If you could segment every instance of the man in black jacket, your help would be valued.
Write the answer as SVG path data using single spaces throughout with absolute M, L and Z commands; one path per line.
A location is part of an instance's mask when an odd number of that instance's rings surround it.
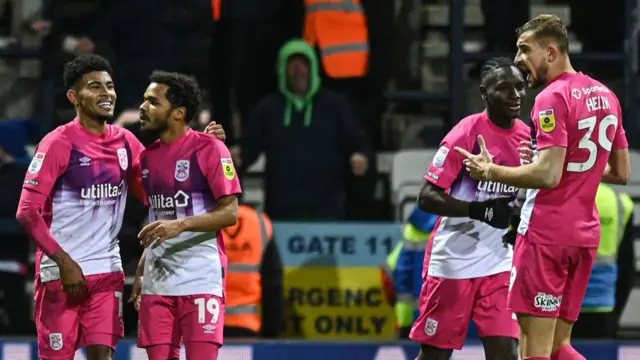
M 345 181 L 348 169 L 356 176 L 364 175 L 368 166 L 366 138 L 348 100 L 343 96 L 322 88 L 320 83 L 319 64 L 314 49 L 306 42 L 292 39 L 281 48 L 278 60 L 279 92 L 269 95 L 257 105 L 241 142 L 241 165 L 245 168 L 254 163 L 262 152 L 266 154 L 265 181 L 265 211 L 275 220 L 339 220 L 345 217 Z

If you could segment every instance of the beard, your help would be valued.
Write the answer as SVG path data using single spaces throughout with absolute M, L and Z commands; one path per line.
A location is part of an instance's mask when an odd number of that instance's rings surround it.
M 548 68 L 546 67 L 542 67 L 534 70 L 536 75 L 533 82 L 530 87 L 533 89 L 536 89 L 545 86 L 547 82 Z

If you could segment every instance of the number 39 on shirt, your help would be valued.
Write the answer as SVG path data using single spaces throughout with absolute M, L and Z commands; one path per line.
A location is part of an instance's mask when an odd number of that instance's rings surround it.
M 613 144 L 607 137 L 607 130 L 613 125 L 614 135 L 619 123 L 617 116 L 611 114 L 604 117 L 598 125 L 597 116 L 592 116 L 578 121 L 578 129 L 581 130 L 587 129 L 587 131 L 579 142 L 578 148 L 590 152 L 587 160 L 583 162 L 568 162 L 567 167 L 567 171 L 572 172 L 585 172 L 590 170 L 596 162 L 598 152 L 601 148 L 610 152 Z M 590 138 L 594 131 L 597 131 L 596 142 Z

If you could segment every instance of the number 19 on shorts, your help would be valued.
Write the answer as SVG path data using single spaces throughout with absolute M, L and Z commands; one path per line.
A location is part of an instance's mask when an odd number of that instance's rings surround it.
M 217 323 L 219 315 L 220 310 L 220 306 L 219 301 L 215 298 L 208 298 L 210 299 L 202 298 L 195 298 L 194 303 L 198 308 L 198 322 L 202 324 L 207 322 L 212 323 Z M 210 321 L 207 321 L 207 319 L 210 315 Z

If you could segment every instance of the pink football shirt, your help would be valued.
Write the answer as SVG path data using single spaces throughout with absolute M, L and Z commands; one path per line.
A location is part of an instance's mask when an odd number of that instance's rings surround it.
M 622 115 L 619 101 L 613 92 L 603 84 L 581 73 L 574 74 L 566 73 L 557 78 L 537 96 L 531 116 L 536 129 L 537 151 L 552 147 L 566 147 L 565 165 L 560 183 L 553 189 L 536 189 L 528 190 L 526 200 L 522 210 L 521 222 L 518 231 L 530 241 L 536 243 L 586 247 L 599 247 L 600 229 L 599 217 L 595 203 L 595 197 L 611 151 L 627 148 L 628 144 L 622 124 Z
M 27 171 L 23 187 L 40 193 L 49 197 L 42 216 L 59 245 L 81 266 L 85 275 L 108 273 L 122 270 L 117 236 L 121 228 L 129 183 L 140 173 L 139 156 L 144 147 L 128 130 L 118 127 L 107 125 L 105 134 L 99 135 L 87 131 L 76 118 L 71 122 L 59 127 L 45 136 L 39 144 L 33 159 Z M 40 275 L 43 282 L 59 279 L 59 270 L 56 264 L 38 249 L 37 254 L 36 270 Z
M 159 141 L 154 142 L 142 153 L 141 160 L 143 186 L 150 205 L 149 214 L 150 221 L 175 219 L 203 214 L 214 210 L 218 199 L 225 196 L 241 194 L 241 188 L 229 151 L 224 143 L 206 134 L 189 130 L 186 134 L 172 144 L 164 144 Z M 146 249 L 146 260 L 143 294 L 176 296 L 200 294 L 211 294 L 223 297 L 223 279 L 227 264 L 225 249 L 221 233 L 184 232 L 176 238 L 167 240 L 155 249 L 150 248 Z
M 520 120 L 516 120 L 512 129 L 505 129 L 497 126 L 489 119 L 486 111 L 466 117 L 458 123 L 441 142 L 440 147 L 428 169 L 425 179 L 435 185 L 446 190 L 454 198 L 465 201 L 482 201 L 494 198 L 515 196 L 520 189 L 492 181 L 475 181 L 464 168 L 463 163 L 464 158 L 453 149 L 459 147 L 476 154 L 480 151 L 477 142 L 477 136 L 482 135 L 495 163 L 507 166 L 517 166 L 521 164 L 518 150 L 519 142 L 530 138 L 531 129 Z M 485 223 L 467 218 L 440 217 L 431 236 L 424 269 L 431 276 L 456 279 L 475 278 L 511 270 L 512 249 L 504 246 L 501 239 L 507 230 L 494 228 Z

